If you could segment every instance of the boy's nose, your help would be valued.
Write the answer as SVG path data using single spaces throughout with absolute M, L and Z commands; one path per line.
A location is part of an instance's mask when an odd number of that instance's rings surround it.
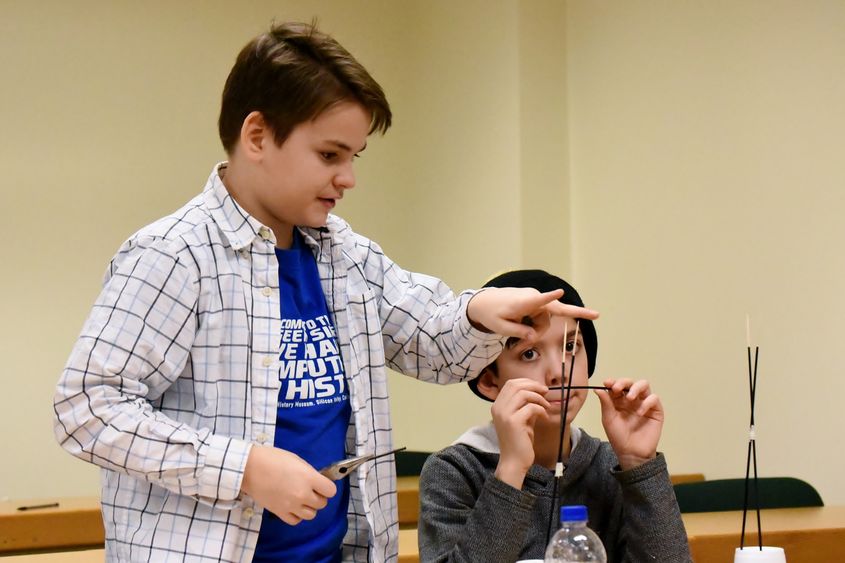
M 350 164 L 341 168 L 335 176 L 333 180 L 335 187 L 345 189 L 350 189 L 354 187 L 356 182 L 354 170 L 350 162 Z
M 564 357 L 560 354 L 551 354 L 555 357 L 550 358 L 549 364 L 547 367 L 547 372 L 546 376 L 547 386 L 562 386 L 562 364 Z

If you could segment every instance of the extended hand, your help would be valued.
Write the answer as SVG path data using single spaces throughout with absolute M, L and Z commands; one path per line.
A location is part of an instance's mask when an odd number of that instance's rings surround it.
M 601 404 L 603 426 L 623 470 L 631 469 L 655 457 L 664 419 L 664 411 L 659 397 L 651 392 L 648 380 L 634 381 L 629 379 L 609 380 L 603 383 L 610 391 L 594 390 Z
M 254 445 L 250 450 L 241 489 L 260 505 L 267 509 L 289 525 L 295 525 L 304 520 L 312 520 L 316 515 L 318 510 L 326 507 L 327 499 L 336 495 L 336 484 L 321 474 L 301 458 L 292 452 L 268 446 Z
M 563 289 L 542 293 L 532 288 L 485 288 L 473 296 L 468 305 L 467 314 L 472 324 L 481 330 L 528 340 L 535 340 L 549 327 L 549 315 L 564 316 L 575 318 L 598 319 L 598 312 L 588 309 L 562 303 L 557 300 L 563 296 Z M 530 325 L 525 322 L 526 318 L 530 319 Z

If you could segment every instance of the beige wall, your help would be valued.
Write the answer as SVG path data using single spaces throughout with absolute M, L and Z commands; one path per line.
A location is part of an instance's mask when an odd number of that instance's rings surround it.
M 844 504 L 841 396 L 845 393 L 845 363 L 839 347 L 845 318 L 843 242 L 845 238 L 845 169 L 842 150 L 845 140 L 845 3 L 816 1 L 594 2 L 586 0 L 568 3 L 568 63 L 574 268 L 593 305 L 602 311 L 599 372 L 650 377 L 669 411 L 662 444 L 674 472 L 703 471 L 711 478 L 744 475 L 749 419 L 745 317 L 750 314 L 753 343 L 760 346 L 757 399 L 758 469 L 762 475 L 793 475 L 814 483 L 827 503 Z
M 9 455 L 0 467 L 0 498 L 97 493 L 97 470 L 64 454 L 52 441 L 51 392 L 113 251 L 132 231 L 175 208 L 200 189 L 214 162 L 223 158 L 215 130 L 220 89 L 238 48 L 273 19 L 310 19 L 314 15 L 369 68 L 386 89 L 396 114 L 395 126 L 384 139 L 373 139 L 359 167 L 359 186 L 338 210 L 357 230 L 377 240 L 404 267 L 440 276 L 457 289 L 472 286 L 505 267 L 544 266 L 573 278 L 590 303 L 602 311 L 599 375 L 648 376 L 665 399 L 669 419 L 662 443 L 674 471 L 702 471 L 712 477 L 740 475 L 744 468 L 747 415 L 744 356 L 746 311 L 761 352 L 758 418 L 761 474 L 793 474 L 816 483 L 828 503 L 845 503 L 845 488 L 835 480 L 844 457 L 834 451 L 842 419 L 835 402 L 845 385 L 834 339 L 845 304 L 838 293 L 845 271 L 836 246 L 844 231 L 835 214 L 844 209 L 841 160 L 845 9 L 841 3 L 728 2 L 358 1 L 223 3 L 20 2 L 5 2 L 0 28 L 0 123 L 2 127 L 0 206 L 3 274 L 1 344 L 4 361 L 0 435 Z M 396 443 L 416 449 L 436 449 L 487 416 L 487 406 L 470 399 L 464 386 L 437 388 L 396 376 L 391 378 Z M 582 420 L 593 433 L 601 433 L 593 403 Z

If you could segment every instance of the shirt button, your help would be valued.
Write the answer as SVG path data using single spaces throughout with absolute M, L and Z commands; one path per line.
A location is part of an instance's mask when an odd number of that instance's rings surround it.
M 256 436 L 256 438 L 259 443 L 263 443 L 267 441 L 269 437 L 266 433 L 261 433 Z
M 266 240 L 270 240 L 271 236 L 270 234 L 270 230 L 266 227 L 261 227 L 259 230 L 259 235 L 262 239 Z
M 249 256 L 249 249 L 245 248 L 239 250 L 239 253 L 242 258 L 248 258 Z
M 246 507 L 243 511 L 243 515 L 248 518 L 252 518 L 254 514 L 254 510 L 250 507 Z
M 274 360 L 275 359 L 271 356 L 265 356 L 262 361 L 263 366 L 265 367 L 269 367 L 273 364 Z
M 268 297 L 272 295 L 273 291 L 271 287 L 265 287 L 262 289 L 262 293 L 263 295 Z

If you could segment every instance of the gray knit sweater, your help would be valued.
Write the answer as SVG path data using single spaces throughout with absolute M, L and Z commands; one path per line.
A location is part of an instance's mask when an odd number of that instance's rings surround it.
M 428 457 L 420 477 L 420 496 L 419 547 L 421 562 L 448 562 L 511 563 L 523 559 L 542 559 L 544 555 L 554 484 L 553 471 L 537 465 L 531 467 L 520 491 L 494 478 L 499 456 L 498 444 L 492 424 L 468 432 L 455 444 Z M 691 560 L 685 531 L 663 455 L 629 471 L 621 471 L 614 453 L 609 444 L 574 428 L 573 437 L 575 444 L 561 481 L 561 500 L 563 505 L 582 504 L 589 508 L 589 525 L 600 537 L 606 549 L 609 562 L 636 562 L 685 563 Z M 555 515 L 552 526 L 558 525 Z

